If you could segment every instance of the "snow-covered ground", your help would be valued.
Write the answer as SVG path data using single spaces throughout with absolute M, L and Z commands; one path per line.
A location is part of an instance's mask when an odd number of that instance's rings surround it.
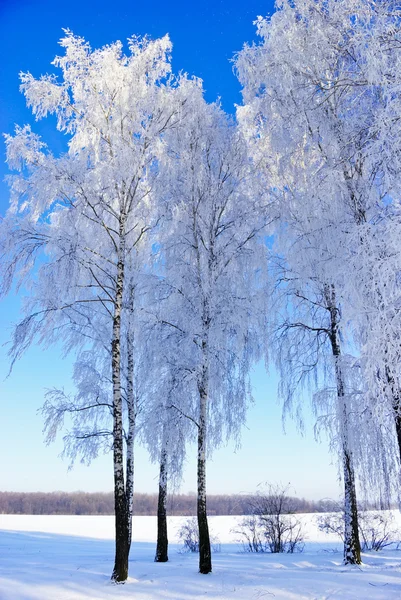
M 363 554 L 363 567 L 346 567 L 342 566 L 341 541 L 318 531 L 315 524 L 315 515 L 302 516 L 307 532 L 307 543 L 303 553 L 289 555 L 265 554 L 243 554 L 232 531 L 239 517 L 210 517 L 211 534 L 217 535 L 222 543 L 220 552 L 213 555 L 213 573 L 206 576 L 197 573 L 197 555 L 181 554 L 176 534 L 183 517 L 169 518 L 170 546 L 170 563 L 154 564 L 156 519 L 152 517 L 135 517 L 134 522 L 134 542 L 131 554 L 129 582 L 122 586 L 113 586 L 109 580 L 113 562 L 113 518 L 90 516 L 19 516 L 0 515 L 0 600 L 154 600 L 267 600 L 271 599 L 346 600 L 399 600 L 401 596 L 401 550 L 387 550 Z

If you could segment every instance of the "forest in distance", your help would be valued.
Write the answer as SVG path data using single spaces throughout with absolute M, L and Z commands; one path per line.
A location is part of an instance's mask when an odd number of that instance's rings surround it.
M 114 497 L 112 492 L 96 493 L 79 492 L 55 492 L 49 493 L 33 492 L 0 492 L 0 514 L 65 515 L 114 515 Z M 214 495 L 210 494 L 208 498 L 208 512 L 209 516 L 244 515 L 250 514 L 254 495 Z M 167 496 L 167 513 L 172 516 L 189 516 L 196 515 L 196 494 L 172 494 Z M 291 497 L 292 513 L 313 513 L 334 512 L 339 510 L 338 502 L 328 499 L 314 501 L 301 498 Z M 148 516 L 157 514 L 158 494 L 134 493 L 133 514 L 139 516 Z

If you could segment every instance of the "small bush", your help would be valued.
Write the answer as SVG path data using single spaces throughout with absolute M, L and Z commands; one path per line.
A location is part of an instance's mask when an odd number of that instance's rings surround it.
M 251 515 L 244 518 L 234 532 L 240 535 L 239 540 L 244 551 L 249 552 L 293 553 L 297 551 L 302 552 L 304 548 L 304 536 L 300 520 L 293 513 L 292 500 L 287 494 L 288 488 L 270 485 L 265 492 L 255 496 L 251 502 L 249 508 Z
M 388 546 L 397 542 L 400 538 L 401 533 L 397 527 L 393 516 L 390 512 L 384 511 L 359 511 L 358 516 L 358 524 L 361 547 L 361 551 L 379 551 Z M 319 529 L 327 533 L 335 533 L 344 543 L 344 513 L 330 513 L 317 518 L 317 524 Z
M 240 534 L 239 540 L 242 546 L 244 552 L 257 553 L 266 552 L 267 550 L 265 541 L 262 537 L 262 533 L 258 519 L 255 515 L 250 515 L 252 516 L 245 517 L 240 523 L 237 529 L 233 529 L 234 533 Z
M 189 518 L 183 523 L 178 531 L 178 538 L 183 544 L 182 552 L 186 552 L 199 553 L 199 534 L 198 525 L 196 517 Z M 218 537 L 212 535 L 210 536 L 211 550 L 214 552 L 220 552 L 221 546 Z
M 374 512 L 359 512 L 359 525 L 361 548 L 364 551 L 372 550 L 379 551 L 400 539 L 400 532 L 395 524 L 393 515 L 391 513 L 378 511 Z
M 186 520 L 181 526 L 178 532 L 178 536 L 179 540 L 183 543 L 183 551 L 196 553 L 199 552 L 199 535 L 197 522 L 196 518 L 193 517 Z
M 316 518 L 316 522 L 319 530 L 327 534 L 334 534 L 340 538 L 343 543 L 344 541 L 344 512 L 336 512 L 334 513 L 329 513 L 321 515 Z

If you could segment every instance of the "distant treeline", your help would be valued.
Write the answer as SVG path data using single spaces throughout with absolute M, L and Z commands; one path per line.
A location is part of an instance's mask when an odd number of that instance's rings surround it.
M 79 492 L 67 493 L 63 492 L 39 493 L 0 492 L 0 514 L 72 515 L 112 515 L 114 511 L 114 501 L 112 493 L 93 493 Z M 249 495 L 209 495 L 208 500 L 208 515 L 242 515 L 249 514 L 253 496 Z M 168 514 L 187 516 L 196 514 L 196 496 L 192 494 L 175 494 L 168 497 Z M 294 512 L 302 513 L 313 512 L 327 512 L 337 510 L 337 504 L 331 500 L 309 501 L 304 499 L 292 498 L 292 505 Z M 134 494 L 134 515 L 155 515 L 157 511 L 157 494 L 141 494 Z

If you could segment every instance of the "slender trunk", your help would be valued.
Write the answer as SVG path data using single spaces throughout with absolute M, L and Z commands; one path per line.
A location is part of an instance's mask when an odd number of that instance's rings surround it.
M 345 496 L 345 524 L 344 547 L 344 564 L 361 564 L 361 551 L 358 526 L 358 518 L 356 494 L 354 474 L 354 470 L 352 462 L 352 454 L 344 447 L 343 454 L 344 480 Z
M 385 376 L 390 387 L 391 395 L 392 396 L 391 400 L 394 416 L 394 420 L 396 432 L 398 447 L 400 461 L 401 463 L 401 404 L 400 393 L 396 386 L 394 378 L 392 375 L 388 364 L 386 364 L 385 371 Z
M 330 314 L 330 339 L 335 365 L 335 371 L 337 390 L 337 398 L 342 416 L 341 431 L 342 441 L 344 489 L 344 511 L 345 515 L 344 532 L 344 564 L 361 564 L 361 550 L 359 538 L 357 502 L 356 494 L 355 477 L 352 452 L 349 446 L 349 417 L 347 401 L 345 393 L 345 387 L 344 378 L 340 363 L 341 353 L 338 326 L 339 317 L 335 294 L 334 286 L 329 286 L 326 292 Z
M 112 371 L 113 393 L 113 448 L 114 482 L 115 518 L 115 562 L 111 579 L 117 583 L 124 583 L 128 576 L 129 530 L 128 508 L 126 494 L 124 476 L 123 418 L 122 409 L 121 378 L 121 320 L 124 280 L 124 220 L 120 219 L 120 242 L 117 269 L 116 293 L 113 319 L 112 346 Z
M 132 536 L 133 501 L 134 485 L 134 446 L 136 418 L 136 412 L 134 390 L 134 352 L 133 337 L 129 331 L 127 335 L 127 393 L 128 415 L 128 431 L 126 445 L 127 445 L 126 464 L 126 496 L 128 511 L 128 537 L 129 551 L 131 546 Z
M 400 461 L 401 463 L 401 408 L 399 398 L 397 398 L 397 403 L 393 405 L 394 410 L 394 414 L 396 433 L 398 445 L 399 455 Z
M 132 536 L 133 501 L 134 487 L 134 449 L 135 427 L 135 416 L 129 416 L 129 430 L 127 438 L 126 474 L 126 497 L 127 509 L 128 531 L 128 552 L 130 551 Z
M 166 434 L 163 437 L 163 445 L 160 458 L 159 485 L 158 505 L 157 514 L 157 545 L 156 549 L 155 562 L 168 562 L 168 546 L 167 523 L 167 512 L 166 508 L 167 492 L 167 447 Z
M 204 368 L 201 385 L 199 386 L 200 408 L 198 434 L 197 475 L 197 516 L 199 532 L 199 572 L 206 575 L 212 571 L 210 538 L 207 518 L 206 495 L 206 446 L 207 424 L 207 402 L 208 396 L 207 387 L 207 376 L 208 378 L 207 368 Z
M 213 270 L 214 266 L 212 237 L 210 235 L 210 242 L 208 261 L 208 280 L 206 284 L 202 276 L 203 271 L 200 253 L 201 240 L 198 236 L 198 216 L 196 207 L 197 203 L 193 202 L 193 222 L 194 246 L 196 250 L 197 272 L 199 289 L 201 293 L 203 306 L 202 315 L 202 362 L 200 378 L 198 382 L 199 406 L 197 463 L 197 515 L 199 538 L 199 572 L 206 575 L 212 571 L 210 538 L 207 517 L 206 494 L 206 455 L 207 433 L 208 391 L 209 387 L 209 348 L 208 344 L 210 323 L 210 295 L 213 288 Z M 195 165 L 192 163 L 192 171 L 195 172 Z
M 387 375 L 388 381 L 391 386 L 392 400 L 392 404 L 396 434 L 397 440 L 398 450 L 400 462 L 401 462 L 401 405 L 400 392 L 395 390 L 394 379 L 389 377 L 388 373 Z

